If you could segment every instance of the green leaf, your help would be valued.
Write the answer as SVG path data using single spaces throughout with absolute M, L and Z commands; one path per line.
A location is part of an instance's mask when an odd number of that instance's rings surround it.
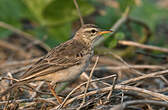
M 125 38 L 125 34 L 123 32 L 119 32 L 115 34 L 115 38 L 118 40 L 123 40 Z
M 45 18 L 47 26 L 48 25 L 55 25 L 62 24 L 68 22 L 69 22 L 78 18 L 79 18 L 79 14 L 78 16 L 77 10 L 74 5 L 73 0 L 54 0 L 46 6 L 42 14 L 43 17 Z M 89 4 L 84 0 L 78 0 L 79 7 L 83 17 L 84 16 L 91 14 L 94 10 L 93 6 Z
M 10 24 L 15 27 L 20 28 L 21 28 L 21 24 L 20 21 L 24 18 L 26 18 L 31 17 L 31 16 L 30 12 L 29 12 L 24 4 L 21 0 L 0 0 L 0 21 L 4 22 L 8 24 Z M 0 32 L 0 37 L 5 37 L 9 35 L 10 33 L 11 35 L 11 31 L 10 31 L 6 29 L 2 29 L 1 27 Z
M 42 15 L 44 9 L 49 3 L 53 1 L 54 0 L 23 0 L 24 2 L 27 6 L 31 12 L 34 16 L 37 21 L 42 25 L 46 24 L 45 23 L 45 20 Z
M 8 23 L 13 23 L 28 15 L 29 14 L 27 9 L 26 9 L 24 4 L 23 4 L 21 0 L 11 0 L 13 1 L 9 0 L 0 0 L 0 20 L 4 21 Z
M 118 0 L 121 11 L 124 12 L 127 7 L 130 7 L 131 10 L 135 5 L 135 0 Z
M 0 38 L 5 38 L 11 34 L 11 31 L 4 29 L 0 28 Z
M 100 15 L 102 16 L 97 16 L 96 19 L 96 24 L 100 25 L 98 26 L 105 29 L 107 28 L 108 29 L 119 19 L 120 15 L 120 13 L 118 12 L 119 11 L 114 8 L 111 8 L 107 7 L 107 9 L 106 7 L 104 11 L 106 12 L 104 16 Z
M 145 23 L 153 30 L 154 30 L 159 20 L 160 21 L 162 18 L 167 17 L 168 17 L 168 10 L 161 8 L 159 8 L 156 4 L 151 2 L 147 0 L 143 0 L 142 5 L 141 5 L 133 10 L 132 11 L 130 14 L 130 16 Z
M 65 23 L 67 24 L 63 24 L 60 26 L 53 26 L 46 29 L 48 29 L 48 33 L 49 39 L 47 41 L 47 45 L 48 43 L 51 47 L 55 47 L 54 46 L 67 40 L 70 39 L 71 35 L 71 24 L 69 23 Z
M 117 46 L 117 44 L 118 40 L 116 39 L 112 39 L 114 40 L 110 40 L 112 41 L 110 42 L 108 47 L 111 48 L 113 48 Z

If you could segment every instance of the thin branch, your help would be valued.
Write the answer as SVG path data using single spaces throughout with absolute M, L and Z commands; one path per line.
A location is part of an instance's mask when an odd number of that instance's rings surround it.
M 37 102 L 38 101 L 50 103 L 54 105 L 58 105 L 52 100 L 55 100 L 55 98 L 47 98 L 49 99 L 41 98 L 35 98 L 33 99 L 25 99 L 15 100 L 16 103 L 20 103 L 33 102 Z M 7 101 L 0 101 L 0 105 L 2 105 L 6 103 L 12 103 L 13 101 L 14 100 L 11 100 Z
M 150 50 L 154 50 L 163 52 L 168 53 L 168 49 L 166 48 L 157 47 L 157 46 L 146 45 L 135 42 L 131 41 L 127 41 L 121 40 L 117 42 L 120 43 L 118 44 L 124 45 L 137 47 Z
M 88 83 L 86 82 L 83 83 L 79 85 L 70 92 L 64 100 L 62 104 L 58 107 L 60 109 L 64 106 L 69 97 L 78 89 L 82 86 Z M 106 77 L 105 77 L 92 80 L 89 82 L 94 82 L 99 81 L 110 78 L 115 77 L 117 76 L 114 74 Z
M 115 23 L 111 29 L 115 30 L 114 31 L 118 30 L 121 25 L 127 20 L 129 12 L 130 12 L 130 7 L 127 7 L 125 10 L 125 11 L 122 15 L 120 19 Z
M 128 6 L 125 11 L 122 15 L 120 19 L 110 28 L 114 31 L 111 35 L 115 33 L 120 27 L 124 22 L 125 24 L 126 19 L 127 20 L 130 9 Z M 106 39 L 102 37 L 95 43 L 95 46 L 99 45 L 101 43 Z
M 145 93 L 146 94 L 150 96 L 152 96 L 161 100 L 163 100 L 167 102 L 168 100 L 168 96 L 166 96 L 166 95 L 154 92 L 144 89 L 136 87 L 131 86 L 121 85 L 117 84 L 115 87 L 115 89 L 119 90 L 123 90 L 134 91 L 140 93 L 144 93 L 142 95 L 143 97 Z M 106 88 L 102 88 L 98 90 L 93 91 L 86 93 L 86 96 L 89 96 L 95 94 L 99 92 L 99 93 L 103 93 L 108 91 L 111 90 L 111 87 L 104 87 Z M 85 94 L 80 94 L 82 95 L 79 95 L 68 100 L 65 104 L 66 105 L 73 102 L 73 101 L 77 99 L 81 99 L 84 95 Z
M 1 21 L 0 22 L 0 27 L 7 29 L 20 35 L 22 35 L 26 38 L 32 41 L 37 40 L 42 47 L 48 51 L 50 50 L 50 47 L 45 44 L 39 40 L 38 39 L 34 39 L 35 37 L 28 33 L 24 32 L 20 30 L 15 27 L 14 27 L 11 25 L 5 23 Z
M 5 80 L 15 81 L 17 82 L 20 81 L 14 78 L 4 77 L 0 77 L 0 81 Z
M 107 100 L 110 100 L 110 96 L 111 97 L 116 84 L 118 78 L 118 74 L 116 72 L 116 77 L 113 78 L 113 84 L 111 85 L 111 89 L 107 97 Z
M 162 71 L 155 72 L 153 73 L 147 74 L 134 78 L 132 78 L 128 80 L 122 82 L 119 84 L 126 84 L 136 82 L 140 80 L 147 79 L 148 78 L 159 77 L 159 76 L 164 74 L 168 74 L 168 70 L 164 70 Z
M 85 102 L 86 98 L 86 94 L 91 80 L 94 70 L 98 62 L 99 58 L 99 55 L 96 59 L 96 61 L 90 73 L 89 79 L 88 79 L 86 87 L 84 93 L 85 95 L 84 95 L 82 103 L 81 103 L 79 108 L 76 110 L 80 110 L 83 105 Z
M 23 48 L 18 47 L 15 45 L 13 45 L 5 41 L 0 40 L 0 47 L 3 47 L 14 51 L 15 52 L 21 54 L 19 55 L 26 57 L 24 58 L 29 58 L 32 56 L 28 53 L 24 51 L 26 50 L 21 49 Z
M 81 26 L 85 25 L 84 24 L 84 21 L 81 14 L 78 4 L 76 0 L 73 0 L 76 8 L 79 16 L 80 18 Z
M 107 52 L 112 55 L 119 60 L 124 64 L 129 67 L 131 66 L 118 55 L 111 52 Z M 132 71 L 139 75 L 143 75 L 144 73 L 141 72 L 134 69 L 129 68 L 131 69 L 129 70 L 133 70 Z
M 38 91 L 39 91 L 39 90 L 45 82 L 43 81 L 39 83 L 35 90 Z M 33 92 L 30 98 L 31 99 L 35 98 L 37 94 L 37 92 Z
M 112 53 L 112 52 L 108 52 L 110 53 L 116 58 L 118 59 L 127 66 L 130 67 L 130 65 L 119 56 L 115 54 Z M 130 68 L 130 70 L 131 70 L 139 75 L 143 76 L 145 74 L 141 72 L 136 70 L 137 69 Z M 167 82 L 166 78 L 163 77 L 165 76 L 160 75 L 160 77 L 163 81 L 167 83 L 168 81 Z
M 8 70 L 3 70 L 3 73 L 11 72 L 9 73 L 13 74 L 22 73 L 27 70 L 27 69 L 31 67 L 31 65 L 23 67 L 22 67 L 18 69 Z
M 82 76 L 85 77 L 88 81 L 89 77 L 86 72 L 84 72 L 80 75 L 84 75 Z M 92 86 L 97 89 L 98 87 L 96 83 L 94 82 L 90 84 L 92 85 Z M 92 66 L 92 68 L 91 71 L 93 68 Z
M 119 56 L 115 54 L 112 53 L 112 52 L 108 52 L 111 54 L 116 58 L 118 59 L 127 66 L 130 67 L 130 65 Z M 143 76 L 145 74 L 141 72 L 131 68 L 129 69 L 131 70 L 139 75 Z M 165 82 L 168 83 L 168 82 L 164 76 L 162 75 L 158 76 Z M 131 78 L 130 80 L 132 80 Z
M 96 66 L 95 71 L 106 70 L 121 70 L 134 69 L 153 69 L 151 70 L 155 69 L 153 70 L 162 69 L 166 69 L 167 67 L 155 65 L 130 65 L 129 67 L 124 65 L 120 65 L 122 66 L 109 66 L 97 67 Z M 88 68 L 88 70 L 91 70 L 91 68 Z
M 168 91 L 168 87 L 164 87 L 166 88 L 159 89 L 154 91 L 156 92 L 163 93 L 163 92 L 167 92 Z
M 21 66 L 31 64 L 37 61 L 41 58 L 42 58 L 41 56 L 40 58 L 28 59 L 29 60 L 17 61 L 13 61 L 5 63 L 0 65 L 0 68 L 7 68 L 13 66 L 11 67 L 16 66 Z
M 150 104 L 154 105 L 163 106 L 168 108 L 168 102 L 162 101 L 148 100 L 132 100 L 134 101 L 129 101 L 125 102 L 122 104 L 117 105 L 110 109 L 111 110 L 123 110 L 129 106 L 132 105 L 145 104 Z

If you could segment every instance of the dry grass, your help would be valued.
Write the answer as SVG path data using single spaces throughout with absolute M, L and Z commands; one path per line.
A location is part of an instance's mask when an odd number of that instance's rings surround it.
M 130 108 L 144 109 L 146 110 L 150 109 L 159 110 L 164 110 L 168 109 L 168 102 L 167 89 L 168 82 L 167 78 L 168 70 L 168 65 L 166 64 L 151 65 L 146 62 L 143 56 L 145 65 L 141 64 L 136 64 L 130 60 L 126 62 L 120 57 L 116 55 L 111 53 L 113 58 L 105 56 L 100 56 L 99 60 L 94 57 L 92 63 L 88 69 L 87 72 L 81 75 L 80 79 L 68 85 L 58 86 L 57 90 L 58 89 L 65 87 L 59 94 L 62 98 L 65 101 L 59 106 L 55 99 L 48 90 L 45 82 L 32 82 L 30 85 L 33 89 L 26 87 L 21 87 L 20 90 L 12 90 L 11 93 L 1 99 L 0 105 L 1 109 L 51 109 L 87 109 L 100 110 L 104 109 L 111 110 L 118 110 Z M 7 87 L 13 83 L 15 78 L 19 78 L 30 65 L 34 62 L 41 56 L 45 54 L 47 50 L 37 48 L 37 45 L 42 47 L 40 44 L 32 45 L 33 47 L 27 51 L 22 45 L 32 41 L 19 43 L 17 43 L 21 41 L 16 41 L 19 48 L 15 49 L 8 47 L 8 45 L 3 46 L 3 44 L 0 45 L 0 54 L 7 56 L 1 59 L 0 58 L 0 63 L 1 83 L 0 87 L 1 91 L 5 90 Z M 10 42 L 11 38 L 9 36 L 8 40 L 1 40 L 1 42 L 8 43 L 16 47 L 16 43 Z M 27 58 L 27 54 L 31 57 Z M 31 59 L 29 58 L 35 57 L 35 59 Z M 91 76 L 87 75 L 91 72 Z M 15 35 L 15 37 L 21 37 L 16 35 Z M 16 50 L 22 52 L 15 52 Z M 26 52 L 26 55 L 22 53 Z M 118 80 L 115 83 L 114 80 Z M 21 39 L 26 39 L 25 37 Z M 22 47 L 21 51 L 19 49 Z M 38 54 L 41 53 L 41 55 Z

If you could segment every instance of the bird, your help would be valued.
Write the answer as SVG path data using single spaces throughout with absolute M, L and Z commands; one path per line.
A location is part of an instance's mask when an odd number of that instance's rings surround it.
M 18 81 L 1 93 L 0 97 L 4 96 L 4 95 L 8 94 L 8 92 L 15 88 L 33 81 L 45 81 L 50 82 L 49 85 L 50 90 L 52 94 L 56 97 L 57 101 L 60 103 L 62 102 L 58 96 L 56 94 L 53 87 L 56 84 L 64 82 L 72 81 L 76 79 L 85 71 L 89 64 L 94 53 L 94 45 L 95 43 L 100 37 L 101 36 L 106 33 L 111 33 L 114 31 L 110 30 L 104 30 L 93 24 L 85 24 L 79 28 L 75 33 L 73 38 L 59 45 L 52 49 L 45 55 L 32 65 L 29 69 L 25 71 L 24 76 L 20 77 Z

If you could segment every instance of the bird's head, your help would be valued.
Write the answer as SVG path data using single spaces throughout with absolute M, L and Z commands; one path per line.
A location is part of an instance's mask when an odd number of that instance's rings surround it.
M 97 27 L 96 25 L 92 24 L 86 24 L 82 26 L 76 33 L 75 37 L 79 39 L 81 39 L 87 42 L 89 42 L 93 44 L 94 42 L 100 38 L 100 36 L 106 33 L 111 33 L 114 31 L 110 30 L 104 30 Z

